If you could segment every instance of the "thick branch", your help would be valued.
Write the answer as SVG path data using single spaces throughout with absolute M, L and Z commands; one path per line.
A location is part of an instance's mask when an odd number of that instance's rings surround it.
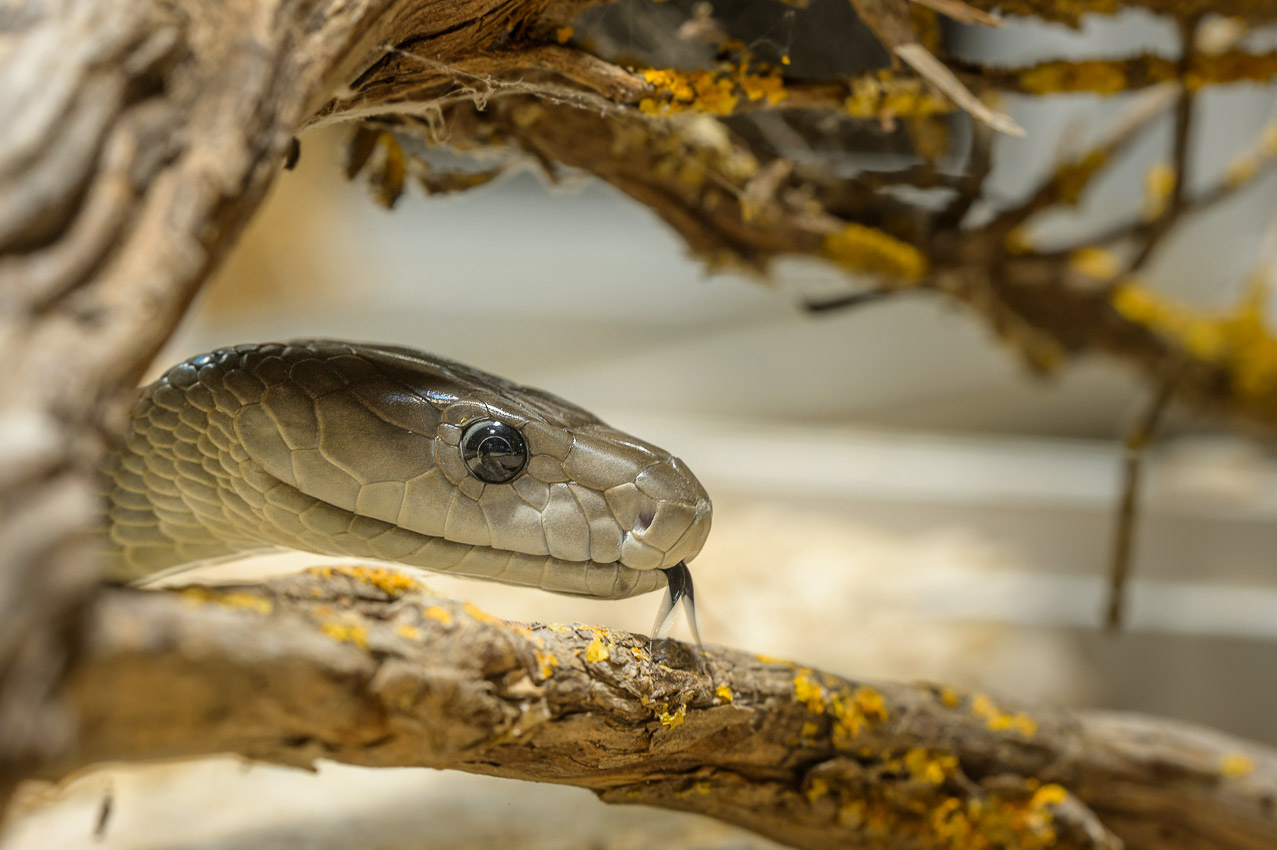
M 381 44 L 411 42 L 446 62 L 478 53 L 545 10 L 545 4 L 476 0 L 226 0 L 178 4 L 159 0 L 52 0 L 0 6 L 0 359 L 6 366 L 0 377 L 0 549 L 6 556 L 0 583 L 0 757 L 0 799 L 25 768 L 66 746 L 73 730 L 55 695 L 69 656 L 64 649 L 79 606 L 91 592 L 95 564 L 88 531 L 99 522 L 95 472 L 108 435 L 122 431 L 124 410 L 142 373 L 265 194 L 295 133 L 332 97 L 383 56 Z
M 305 767 L 318 757 L 367 766 L 428 766 L 589 787 L 611 802 L 635 802 L 704 813 L 800 847 L 947 848 L 963 836 L 982 835 L 991 847 L 1115 848 L 1114 834 L 1129 848 L 1268 848 L 1277 840 L 1277 753 L 1223 736 L 1148 718 L 1007 709 L 986 697 L 928 685 L 895 685 L 847 680 L 780 661 L 717 648 L 695 655 L 685 645 L 671 644 L 661 665 L 649 660 L 647 639 L 602 628 L 502 623 L 467 605 L 437 598 L 402 574 L 358 568 L 317 571 L 256 586 L 164 592 L 112 591 L 97 604 L 83 646 L 87 658 L 72 686 L 85 731 L 75 757 L 60 770 L 100 761 L 236 752 L 255 759 Z

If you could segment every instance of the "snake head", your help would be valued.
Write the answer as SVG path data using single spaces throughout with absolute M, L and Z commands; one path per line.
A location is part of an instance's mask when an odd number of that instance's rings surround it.
M 352 539 L 356 520 L 374 520 L 389 527 L 360 525 L 360 533 L 376 535 L 369 556 L 571 593 L 615 597 L 653 590 L 666 583 L 661 572 L 698 554 L 710 528 L 711 504 L 707 493 L 684 463 L 661 448 L 612 428 L 585 410 L 551 394 L 413 350 L 387 346 L 314 341 L 244 351 L 223 379 L 238 404 L 227 403 L 235 437 L 267 479 L 252 485 L 261 491 L 275 480 L 320 504 L 305 508 L 291 534 L 316 552 L 334 548 L 333 533 L 343 534 L 342 553 L 365 553 Z M 295 526 L 295 520 L 265 508 L 266 520 Z M 329 517 L 326 506 L 346 513 Z

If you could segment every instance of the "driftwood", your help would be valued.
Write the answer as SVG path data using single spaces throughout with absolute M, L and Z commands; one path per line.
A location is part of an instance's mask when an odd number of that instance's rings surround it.
M 278 764 L 308 766 L 318 758 L 366 766 L 425 766 L 587 787 L 609 802 L 638 803 L 707 814 L 798 847 L 1184 848 L 1258 850 L 1277 843 L 1277 752 L 1206 731 L 1143 716 L 1019 709 L 979 694 L 962 694 L 938 685 L 855 682 L 783 661 L 719 648 L 657 642 L 653 661 L 647 638 L 594 627 L 508 623 L 432 593 L 404 574 L 376 568 L 323 569 L 251 586 L 185 588 L 170 592 L 110 591 L 97 600 L 84 636 L 85 659 L 70 686 L 83 725 L 79 745 L 56 771 L 107 760 L 185 757 L 228 752 Z
M 655 666 L 642 657 L 645 640 L 613 633 L 498 624 L 452 603 L 354 577 L 306 578 L 235 590 L 155 594 L 99 588 L 91 532 L 97 520 L 95 471 L 139 378 L 253 212 L 306 126 L 348 119 L 420 134 L 450 119 L 460 139 L 488 143 L 501 131 L 549 169 L 566 162 L 610 180 L 658 212 L 713 262 L 764 265 L 773 255 L 809 254 L 955 297 L 972 306 L 1040 365 L 1076 351 L 1103 350 L 1137 364 L 1158 382 L 1173 373 L 1184 396 L 1270 427 L 1277 419 L 1265 336 L 1247 336 L 1246 357 L 1195 350 L 1175 330 L 1189 320 L 1146 298 L 1119 302 L 1106 274 L 1049 253 L 1008 253 L 1016 227 L 1036 211 L 1075 200 L 1099 166 L 1092 156 L 1063 170 L 983 239 L 962 240 L 957 228 L 988 166 L 987 133 L 974 154 L 971 177 L 945 178 L 932 171 L 856 181 L 819 181 L 777 159 L 753 170 L 720 125 L 660 125 L 652 115 L 677 105 L 720 115 L 774 106 L 775 76 L 741 74 L 733 99 L 685 104 L 677 75 L 628 71 L 571 44 L 567 25 L 594 0 L 15 0 L 0 9 L 0 481 L 0 795 L 22 778 L 100 760 L 229 751 L 294 765 L 322 756 L 364 764 L 429 764 L 590 786 L 608 798 L 701 811 L 801 845 L 961 846 L 972 829 L 992 846 L 1127 847 L 1273 847 L 1277 771 L 1272 754 L 1209 733 L 1105 716 L 1010 712 L 988 700 L 921 686 L 866 685 L 718 649 Z M 863 3 L 857 9 L 888 47 L 955 100 L 921 89 L 918 78 L 883 82 L 852 114 L 890 124 L 896 86 L 930 115 L 963 107 L 996 128 L 1015 129 L 961 92 L 981 84 L 979 68 L 951 76 L 903 26 L 902 3 Z M 1080 11 L 1138 7 L 1188 20 L 1207 10 L 1260 22 L 1277 19 L 1277 5 L 1260 0 L 1063 3 L 1017 0 L 1003 10 L 1074 24 Z M 885 185 L 938 183 L 966 192 L 927 228 L 877 194 Z M 1272 77 L 1271 57 L 1247 55 L 1195 69 L 1202 84 Z M 828 107 L 859 91 L 842 79 L 794 86 L 794 106 Z M 1189 205 L 1174 191 L 1166 213 L 1126 233 L 1152 246 Z M 674 158 L 627 166 L 636 148 Z M 1150 84 L 1157 75 L 1133 65 L 1131 88 Z M 703 182 L 668 181 L 684 162 Z M 616 131 L 632 146 L 588 146 Z M 1190 94 L 1171 97 L 1179 116 L 1191 111 Z M 990 22 L 961 3 L 943 3 L 977 21 Z M 1006 273 L 991 279 L 981 271 L 996 260 Z M 1009 90 L 1039 77 L 1010 74 Z

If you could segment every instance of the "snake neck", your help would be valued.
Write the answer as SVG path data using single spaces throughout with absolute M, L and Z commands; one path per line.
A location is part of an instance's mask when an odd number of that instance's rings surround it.
M 108 456 L 104 467 L 107 525 L 105 532 L 108 576 L 117 581 L 136 581 L 184 565 L 227 559 L 248 552 L 271 548 L 269 543 L 245 531 L 255 514 L 236 483 L 249 459 L 233 437 L 233 416 L 241 404 L 232 394 L 197 385 L 181 389 L 171 384 L 168 375 L 144 389 L 133 411 L 130 434 L 119 451 Z

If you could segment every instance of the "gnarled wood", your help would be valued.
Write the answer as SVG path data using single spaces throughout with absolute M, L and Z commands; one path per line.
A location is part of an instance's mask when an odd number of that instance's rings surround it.
M 464 604 L 437 597 L 408 577 L 378 568 L 322 569 L 254 586 L 107 593 L 93 611 L 72 693 L 84 723 L 80 747 L 62 770 L 97 761 L 233 753 L 260 760 L 304 767 L 318 757 L 365 766 L 427 766 L 587 787 L 609 802 L 640 803 L 708 814 L 797 847 L 930 848 L 964 846 L 978 834 L 993 848 L 1118 848 L 1130 850 L 1261 850 L 1277 843 L 1277 753 L 1227 736 L 1145 717 L 1013 708 L 979 694 L 959 694 L 941 686 L 852 681 L 778 660 L 712 647 L 699 654 L 684 644 L 657 644 L 654 664 L 644 637 L 592 627 L 505 623 Z

